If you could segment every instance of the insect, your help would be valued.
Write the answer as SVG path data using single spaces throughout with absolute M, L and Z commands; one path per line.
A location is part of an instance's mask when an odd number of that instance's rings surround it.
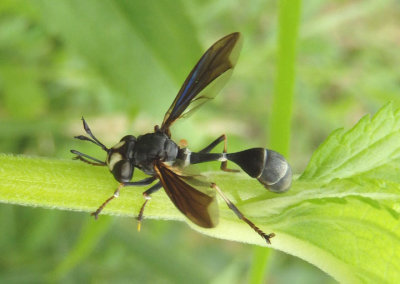
M 108 148 L 93 135 L 86 121 L 82 118 L 84 129 L 88 136 L 80 135 L 74 138 L 92 142 L 106 151 L 107 155 L 105 162 L 75 150 L 71 150 L 75 158 L 92 165 L 101 166 L 107 166 L 119 184 L 114 194 L 103 203 L 92 215 L 97 219 L 99 214 L 110 201 L 118 196 L 122 188 L 128 186 L 141 186 L 154 184 L 143 193 L 145 200 L 137 217 L 139 231 L 145 207 L 151 198 L 151 194 L 163 188 L 175 206 L 191 221 L 199 226 L 210 229 L 218 224 L 218 213 L 216 193 L 220 195 L 234 213 L 269 243 L 274 233 L 266 234 L 242 214 L 239 210 L 225 195 L 215 183 L 207 184 L 208 191 L 204 189 L 204 182 L 199 182 L 196 175 L 184 173 L 188 165 L 212 161 L 221 161 L 221 169 L 225 171 L 236 171 L 227 168 L 227 162 L 232 161 L 251 177 L 255 178 L 269 190 L 275 192 L 284 192 L 288 190 L 291 184 L 292 173 L 289 165 L 283 156 L 276 152 L 263 148 L 254 148 L 234 153 L 227 153 L 227 137 L 223 134 L 205 148 L 198 152 L 192 152 L 188 148 L 179 146 L 171 139 L 170 126 L 179 119 L 186 116 L 203 104 L 213 98 L 222 87 L 232 71 L 237 60 L 241 46 L 241 34 L 236 32 L 223 37 L 211 46 L 200 59 L 188 76 L 172 104 L 166 113 L 161 126 L 155 126 L 154 132 L 135 137 L 131 135 L 124 136 L 113 148 Z M 135 167 L 150 176 L 138 181 L 131 181 Z M 224 142 L 223 153 L 210 153 L 220 142 Z

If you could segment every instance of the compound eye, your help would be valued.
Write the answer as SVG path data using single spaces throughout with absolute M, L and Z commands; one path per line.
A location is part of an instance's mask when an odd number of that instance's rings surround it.
M 128 161 L 126 160 L 122 160 L 118 162 L 117 162 L 112 169 L 110 169 L 116 180 L 117 180 L 120 182 L 129 182 L 131 179 L 133 175 L 134 169 L 133 165 Z
M 133 175 L 133 170 L 134 170 L 133 166 L 128 162 L 130 161 L 126 161 L 122 164 L 120 172 L 121 176 L 121 179 L 127 180 L 127 182 L 130 181 Z

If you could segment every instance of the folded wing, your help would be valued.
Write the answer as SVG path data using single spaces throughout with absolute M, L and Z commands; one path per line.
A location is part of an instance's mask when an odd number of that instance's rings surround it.
M 216 226 L 218 222 L 218 210 L 216 197 L 214 192 L 209 193 L 205 193 L 195 188 L 188 183 L 191 178 L 181 175 L 171 167 L 161 162 L 155 165 L 155 169 L 166 193 L 174 204 L 186 217 L 199 226 L 206 228 L 211 228 Z

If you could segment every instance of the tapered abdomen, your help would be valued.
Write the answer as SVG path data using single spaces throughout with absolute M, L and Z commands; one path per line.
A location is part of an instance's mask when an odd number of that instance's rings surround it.
M 252 148 L 244 151 L 233 153 L 227 153 L 226 158 L 239 166 L 250 176 L 257 179 L 261 183 L 268 189 L 274 192 L 281 193 L 286 191 L 291 187 L 292 175 L 291 167 L 283 156 L 276 152 L 268 149 L 260 148 Z

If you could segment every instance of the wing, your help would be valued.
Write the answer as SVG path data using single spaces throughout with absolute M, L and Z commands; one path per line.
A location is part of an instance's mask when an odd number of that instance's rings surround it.
M 155 165 L 155 170 L 167 194 L 176 207 L 188 218 L 194 223 L 205 228 L 211 228 L 216 226 L 218 222 L 218 211 L 217 202 L 214 191 L 213 194 L 206 194 L 196 189 L 183 180 L 188 178 L 183 176 L 176 172 L 170 167 L 161 162 Z
M 182 117 L 186 116 L 191 112 L 209 100 L 215 97 L 219 90 L 223 87 L 230 76 L 233 68 L 236 63 L 241 47 L 241 38 L 240 33 L 236 32 L 228 35 L 219 40 L 210 47 L 200 59 L 185 81 L 172 104 L 166 113 L 161 128 L 162 131 L 169 134 L 169 129 L 173 122 Z

